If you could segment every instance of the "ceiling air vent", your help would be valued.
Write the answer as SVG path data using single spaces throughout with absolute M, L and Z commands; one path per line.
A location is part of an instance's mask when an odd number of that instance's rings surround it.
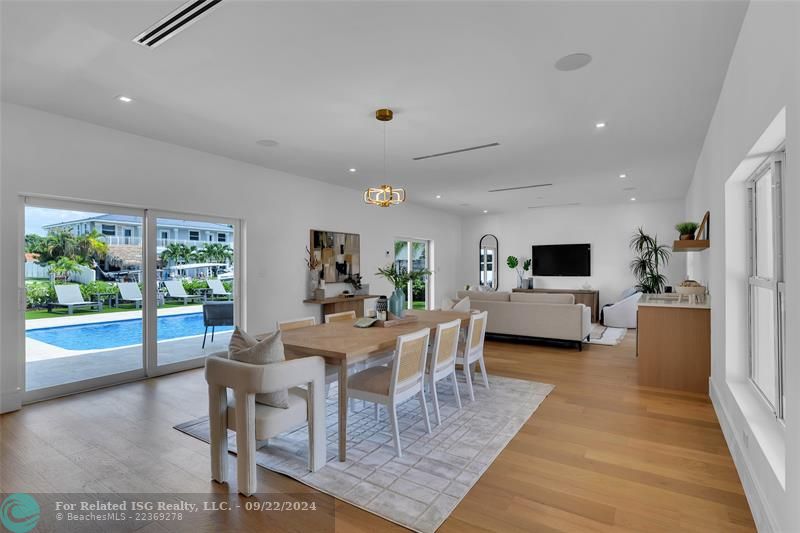
M 492 143 L 459 149 L 449 151 L 445 152 L 411 158 L 416 161 L 433 158 L 465 152 L 477 150 L 497 146 L 501 144 L 498 142 L 494 142 Z
M 222 0 L 197 0 L 187 2 L 169 14 L 133 39 L 136 43 L 149 48 L 156 47 L 183 30 L 210 12 L 213 8 L 219 4 Z
M 548 183 L 544 184 L 535 184 L 531 185 L 519 186 L 504 188 L 494 189 L 487 191 L 491 193 L 498 192 L 512 191 L 519 190 L 536 188 L 545 187 L 549 187 L 554 184 Z
M 533 206 L 529 206 L 528 209 L 550 208 L 555 207 L 562 207 L 575 206 L 582 205 L 578 202 L 571 202 L 573 203 L 552 204 Z

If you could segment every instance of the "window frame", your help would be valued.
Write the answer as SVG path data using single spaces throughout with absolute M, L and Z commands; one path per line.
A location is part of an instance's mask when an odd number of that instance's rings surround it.
M 116 236 L 116 232 L 117 226 L 114 224 L 109 224 L 101 223 L 101 234 L 105 236 Z M 111 233 L 106 233 L 106 228 L 110 228 Z
M 189 230 L 188 233 L 188 239 L 189 241 L 198 242 L 200 241 L 200 232 L 196 230 Z M 197 238 L 193 238 L 193 234 L 195 234 Z
M 747 281 L 748 285 L 749 360 L 748 365 L 748 380 L 778 420 L 783 421 L 785 417 L 784 372 L 785 364 L 785 302 L 783 216 L 784 206 L 782 190 L 782 180 L 785 169 L 785 152 L 781 149 L 769 156 L 746 181 L 748 192 L 748 244 L 749 264 Z M 756 288 L 770 290 L 773 296 L 773 339 L 775 347 L 775 398 L 768 398 L 754 377 L 757 358 L 757 348 L 756 319 L 754 295 Z M 771 201 L 772 243 L 772 258 L 773 266 L 771 279 L 758 275 L 758 231 L 757 182 L 771 171 L 772 185 Z

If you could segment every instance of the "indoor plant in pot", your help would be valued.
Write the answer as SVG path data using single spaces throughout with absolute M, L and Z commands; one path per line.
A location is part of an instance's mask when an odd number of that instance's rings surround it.
M 425 279 L 431 272 L 426 269 L 409 272 L 406 268 L 398 267 L 394 262 L 384 267 L 378 269 L 377 275 L 385 278 L 392 283 L 394 287 L 394 291 L 389 299 L 389 312 L 398 317 L 404 317 L 406 306 L 406 295 L 405 291 L 408 287 L 409 283 L 418 280 Z
M 508 256 L 507 261 L 507 265 L 510 269 L 514 269 L 516 271 L 518 279 L 518 288 L 528 288 L 528 284 L 524 277 L 525 273 L 531 270 L 532 260 L 530 259 L 519 258 L 515 256 Z M 520 259 L 522 259 L 522 263 L 520 266 Z
M 307 257 L 305 261 L 307 265 L 309 274 L 308 281 L 309 298 L 315 298 L 315 291 L 319 286 L 321 262 L 316 256 L 316 254 L 307 247 L 306 249 Z
M 636 288 L 644 293 L 662 293 L 666 284 L 666 278 L 659 269 L 666 266 L 670 257 L 670 250 L 668 246 L 658 243 L 657 237 L 646 234 L 640 226 L 632 236 L 629 245 L 636 255 L 630 264 L 630 269 L 636 277 L 638 282 Z
M 694 222 L 684 222 L 676 224 L 675 229 L 679 232 L 680 236 L 680 240 L 695 240 L 695 234 L 698 228 L 698 224 Z

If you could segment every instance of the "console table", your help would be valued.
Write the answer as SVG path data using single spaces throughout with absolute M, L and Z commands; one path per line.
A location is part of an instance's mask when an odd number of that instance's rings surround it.
M 349 311 L 355 311 L 357 317 L 364 317 L 364 300 L 380 297 L 377 295 L 356 295 L 347 297 L 342 296 L 328 297 L 320 300 L 316 299 L 305 299 L 302 303 L 311 304 L 320 304 L 322 308 L 321 311 L 322 322 L 324 322 L 324 315 Z
M 575 303 L 582 303 L 591 309 L 592 322 L 595 323 L 599 322 L 599 291 L 590 289 L 552 289 L 546 288 L 524 289 L 515 288 L 512 292 L 537 293 L 559 293 L 572 294 L 575 299 Z

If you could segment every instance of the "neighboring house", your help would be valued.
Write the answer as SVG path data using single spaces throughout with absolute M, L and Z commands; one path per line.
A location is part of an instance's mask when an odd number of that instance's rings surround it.
M 105 214 L 93 217 L 51 224 L 43 227 L 49 233 L 57 229 L 71 229 L 74 235 L 83 235 L 95 230 L 102 235 L 105 241 L 110 245 L 140 245 L 142 241 L 142 218 L 128 215 Z M 204 243 L 225 243 L 233 248 L 233 227 L 223 224 L 160 218 L 158 222 L 156 235 L 158 240 L 157 247 L 163 247 L 175 243 L 200 246 Z

